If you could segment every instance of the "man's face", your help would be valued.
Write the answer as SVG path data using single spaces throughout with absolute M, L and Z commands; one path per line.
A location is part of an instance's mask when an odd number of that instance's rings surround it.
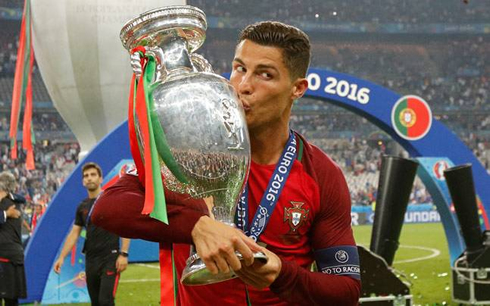
M 287 124 L 289 120 L 290 110 L 292 102 L 296 97 L 294 96 L 295 88 L 295 82 L 291 81 L 289 72 L 284 63 L 283 59 L 282 50 L 276 47 L 266 46 L 260 45 L 248 40 L 244 40 L 237 46 L 233 63 L 232 73 L 230 79 L 231 83 L 237 92 L 244 108 L 248 127 L 251 132 L 258 128 L 262 128 L 274 126 L 282 122 Z
M 83 186 L 89 191 L 93 191 L 97 190 L 102 183 L 102 178 L 103 177 L 99 176 L 98 171 L 94 168 L 87 168 L 83 173 Z

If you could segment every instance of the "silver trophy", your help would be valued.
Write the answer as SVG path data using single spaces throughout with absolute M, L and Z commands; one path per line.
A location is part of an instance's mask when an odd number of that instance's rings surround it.
M 247 178 L 251 160 L 249 136 L 242 106 L 231 84 L 224 78 L 213 73 L 211 66 L 202 56 L 193 53 L 203 44 L 207 27 L 206 16 L 201 10 L 191 6 L 170 6 L 149 11 L 130 21 L 122 28 L 120 38 L 125 48 L 129 51 L 138 46 L 144 46 L 158 61 L 157 71 L 151 93 L 153 108 L 150 117 L 156 118 L 152 123 L 155 134 L 165 186 L 175 192 L 189 195 L 195 198 L 213 197 L 214 205 L 211 211 L 215 219 L 234 227 L 234 216 L 238 200 Z M 213 275 L 208 271 L 196 252 L 192 250 L 180 282 L 187 285 L 199 285 L 215 283 L 236 277 L 233 272 Z M 257 253 L 254 257 L 260 260 L 267 261 L 265 254 Z M 137 135 L 141 134 L 136 121 Z M 142 138 L 137 137 L 141 145 Z

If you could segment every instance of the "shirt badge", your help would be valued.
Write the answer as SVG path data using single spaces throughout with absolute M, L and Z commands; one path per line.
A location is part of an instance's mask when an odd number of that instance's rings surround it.
M 288 223 L 290 227 L 290 233 L 296 233 L 296 232 L 308 218 L 309 210 L 303 208 L 301 207 L 305 204 L 302 202 L 298 202 L 292 201 L 290 202 L 292 206 L 293 207 L 286 208 L 288 207 L 285 207 L 284 216 L 284 222 L 288 222 Z

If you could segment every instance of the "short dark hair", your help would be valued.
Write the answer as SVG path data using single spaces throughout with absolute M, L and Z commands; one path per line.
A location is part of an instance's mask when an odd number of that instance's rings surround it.
M 248 26 L 240 32 L 238 44 L 244 40 L 249 40 L 260 45 L 276 47 L 282 49 L 284 62 L 290 73 L 291 79 L 301 78 L 305 78 L 310 63 L 311 53 L 311 48 L 308 35 L 296 27 L 275 21 L 263 21 Z
M 93 162 L 87 162 L 89 163 L 85 163 L 82 167 L 82 175 L 83 175 L 85 171 L 92 168 L 96 169 L 100 177 L 102 177 L 102 171 L 99 165 Z

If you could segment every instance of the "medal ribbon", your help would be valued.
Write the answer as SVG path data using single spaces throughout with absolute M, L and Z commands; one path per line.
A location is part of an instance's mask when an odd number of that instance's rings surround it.
M 243 230 L 246 235 L 257 241 L 259 237 L 265 229 L 268 223 L 288 178 L 297 155 L 297 151 L 296 147 L 297 143 L 295 135 L 291 130 L 290 136 L 279 160 L 266 188 L 251 224 L 247 226 L 248 218 L 248 182 L 238 202 L 236 215 L 237 223 L 237 227 Z

